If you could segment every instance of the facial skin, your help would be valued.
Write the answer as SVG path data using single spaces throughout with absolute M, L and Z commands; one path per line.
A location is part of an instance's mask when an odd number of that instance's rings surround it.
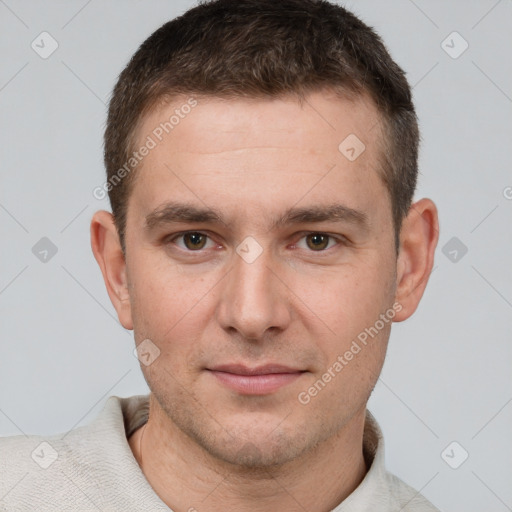
M 134 331 L 137 345 L 148 338 L 161 352 L 150 366 L 140 365 L 151 390 L 150 417 L 142 437 L 139 429 L 130 440 L 132 450 L 153 488 L 173 510 L 278 510 L 331 510 L 356 488 L 366 471 L 361 447 L 366 404 L 383 365 L 391 321 L 305 405 L 298 400 L 350 347 L 353 340 L 396 303 L 400 305 L 393 321 L 403 321 L 415 311 L 431 271 L 437 236 L 437 212 L 432 202 L 425 199 L 414 204 L 402 228 L 397 259 L 389 195 L 379 175 L 380 127 L 376 111 L 369 99 L 345 100 L 325 91 L 310 94 L 302 107 L 295 98 L 222 100 L 217 98 L 198 98 L 198 104 L 142 161 L 128 202 L 125 256 L 109 213 L 97 212 L 91 226 L 93 250 L 104 275 L 107 289 L 123 326 Z M 140 143 L 189 98 L 182 97 L 148 115 L 139 130 Z M 367 149 L 352 163 L 337 148 L 349 134 L 356 134 Z M 335 219 L 304 215 L 291 220 L 290 210 L 334 210 L 342 213 Z M 191 219 L 192 209 L 214 211 L 219 220 Z M 272 377 L 236 377 L 251 370 L 261 373 L 278 372 Z M 261 252 L 251 263 L 241 256 L 254 256 Z M 175 217 L 179 212 L 188 214 L 188 219 Z M 248 246 L 239 244 L 251 236 Z

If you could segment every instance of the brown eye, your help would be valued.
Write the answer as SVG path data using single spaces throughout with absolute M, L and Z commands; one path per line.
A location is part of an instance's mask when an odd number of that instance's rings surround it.
M 308 248 L 309 248 L 315 251 L 324 250 L 328 246 L 330 237 L 326 235 L 319 233 L 315 233 L 306 236 L 306 241 Z
M 194 232 L 190 232 L 192 233 L 187 233 L 183 235 L 184 246 L 185 245 L 187 249 L 191 250 L 195 250 L 202 249 L 205 245 L 208 237 L 200 233 Z

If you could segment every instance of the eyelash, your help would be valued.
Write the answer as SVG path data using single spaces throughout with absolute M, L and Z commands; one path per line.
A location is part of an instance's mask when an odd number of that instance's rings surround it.
M 297 242 L 293 244 L 294 247 L 301 241 L 307 237 L 313 235 L 321 235 L 329 238 L 329 243 L 335 241 L 334 245 L 329 246 L 325 249 L 316 251 L 312 250 L 304 249 L 311 253 L 322 254 L 326 253 L 338 245 L 348 245 L 348 240 L 344 237 L 340 235 L 336 236 L 324 232 L 316 231 L 312 231 L 310 232 L 304 232 Z M 199 231 L 185 231 L 166 238 L 164 241 L 165 244 L 172 243 L 176 244 L 176 240 L 181 239 L 188 234 L 198 234 L 207 237 L 209 241 L 212 241 L 211 237 L 206 233 Z M 202 248 L 194 251 L 183 247 L 178 246 L 180 250 L 192 254 L 194 253 L 201 254 L 208 249 Z

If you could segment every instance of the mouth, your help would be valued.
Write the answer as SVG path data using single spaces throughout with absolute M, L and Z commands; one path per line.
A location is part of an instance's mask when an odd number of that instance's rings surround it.
M 220 384 L 242 395 L 265 395 L 273 393 L 298 379 L 306 371 L 277 364 L 271 364 L 255 367 L 250 367 L 238 364 L 228 364 L 205 369 L 213 375 Z

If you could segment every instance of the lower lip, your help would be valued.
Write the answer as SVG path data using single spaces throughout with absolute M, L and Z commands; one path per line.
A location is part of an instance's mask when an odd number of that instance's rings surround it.
M 229 388 L 242 394 L 249 395 L 262 395 L 269 394 L 289 384 L 299 378 L 303 372 L 285 373 L 278 373 L 259 375 L 243 375 L 211 370 L 210 372 L 223 384 Z

